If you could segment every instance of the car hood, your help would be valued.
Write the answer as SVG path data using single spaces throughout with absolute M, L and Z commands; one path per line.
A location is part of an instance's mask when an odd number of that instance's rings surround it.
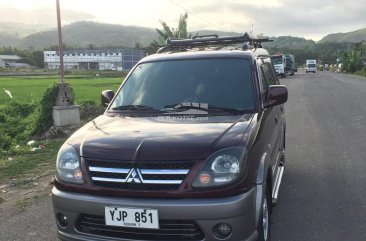
M 247 114 L 242 116 L 209 117 L 209 121 L 198 121 L 194 118 L 190 120 L 182 120 L 178 121 L 162 120 L 156 117 L 132 117 L 110 116 L 104 115 L 97 118 L 80 129 L 69 138 L 67 143 L 73 146 L 80 151 L 80 155 L 87 158 L 117 160 L 195 160 L 207 158 L 210 154 L 216 150 L 227 147 L 241 144 L 247 138 L 243 138 L 254 114 Z

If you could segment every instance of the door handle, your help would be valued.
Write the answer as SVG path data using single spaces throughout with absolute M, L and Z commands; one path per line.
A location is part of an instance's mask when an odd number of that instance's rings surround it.
M 275 116 L 275 123 L 277 124 L 279 119 L 278 116 Z
M 280 107 L 281 112 L 285 111 L 284 110 L 283 106 Z

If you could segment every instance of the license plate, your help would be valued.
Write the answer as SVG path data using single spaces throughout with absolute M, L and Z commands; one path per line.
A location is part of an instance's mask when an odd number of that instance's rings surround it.
M 156 209 L 129 208 L 116 207 L 105 207 L 105 217 L 106 225 L 117 226 L 137 228 L 158 229 L 159 227 L 158 210 Z

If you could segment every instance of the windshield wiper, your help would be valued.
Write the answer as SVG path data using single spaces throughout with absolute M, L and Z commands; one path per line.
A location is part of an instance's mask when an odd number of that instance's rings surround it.
M 171 108 L 175 110 L 188 110 L 192 109 L 205 111 L 210 112 L 224 112 L 236 114 L 243 114 L 243 110 L 237 109 L 236 108 L 222 107 L 213 105 L 209 105 L 206 103 L 201 103 L 190 102 L 186 103 L 182 103 L 167 105 L 163 107 L 166 108 Z
M 179 103 L 175 104 L 165 105 L 164 108 L 178 110 L 180 109 L 185 110 L 191 109 L 206 110 L 208 109 L 208 104 L 206 103 L 188 102 L 184 102 L 186 103 Z
M 120 105 L 122 106 L 113 107 L 112 110 L 119 110 L 136 111 L 157 111 L 161 112 L 160 111 L 154 108 L 149 106 L 139 105 Z

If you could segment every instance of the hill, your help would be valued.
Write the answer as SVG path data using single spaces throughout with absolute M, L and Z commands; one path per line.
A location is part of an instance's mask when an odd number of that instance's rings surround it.
M 91 45 L 99 47 L 134 47 L 136 43 L 138 43 L 143 46 L 147 46 L 152 40 L 157 38 L 157 34 L 155 30 L 156 29 L 140 27 L 98 23 L 94 22 L 79 22 L 64 26 L 62 31 L 64 44 L 69 47 L 87 47 Z M 57 45 L 58 41 L 56 30 L 51 30 L 30 35 L 20 40 L 16 47 L 25 49 L 32 48 L 37 49 L 41 49 Z
M 64 44 L 69 48 L 90 48 L 90 46 L 97 47 L 117 47 L 134 48 L 137 44 L 141 47 L 147 47 L 153 40 L 158 38 L 158 34 L 154 28 L 127 26 L 112 24 L 107 24 L 92 22 L 77 22 L 72 24 L 63 26 L 63 36 Z M 290 36 L 270 37 L 275 41 L 262 44 L 268 49 L 270 54 L 280 53 L 293 53 L 296 57 L 296 62 L 300 64 L 304 64 L 306 59 L 319 59 L 327 63 L 335 63 L 337 59 L 344 52 L 352 48 L 352 42 L 366 40 L 366 28 L 347 33 L 330 34 L 318 42 L 297 37 Z M 46 31 L 44 27 L 42 32 L 30 34 L 38 26 L 30 25 L 21 26 L 11 23 L 4 24 L 0 22 L 0 48 L 3 46 L 9 46 L 27 50 L 34 50 L 53 49 L 58 43 L 57 33 L 56 29 Z M 241 35 L 241 33 L 210 30 L 202 30 L 200 31 L 191 32 L 192 36 L 199 35 L 203 35 L 216 34 L 220 36 L 237 35 Z M 14 29 L 10 28 L 13 26 L 19 26 Z
M 156 30 L 152 28 L 107 24 L 92 22 L 79 22 L 64 26 L 62 31 L 64 44 L 69 47 L 80 47 L 84 48 L 92 45 L 98 47 L 134 47 L 138 43 L 144 47 L 148 46 L 153 40 L 158 38 Z M 51 30 L 32 34 L 18 41 L 17 46 L 18 48 L 29 49 L 27 48 L 41 49 L 57 45 L 57 30 Z M 223 32 L 211 30 L 204 30 L 200 31 L 192 32 L 192 37 L 198 34 L 203 35 L 211 34 L 226 35 L 239 35 L 239 33 L 229 32 Z
M 282 36 L 278 37 L 273 37 L 269 38 L 274 41 L 272 42 L 267 42 L 263 43 L 263 47 L 270 49 L 284 49 L 282 48 L 289 49 L 303 49 L 312 48 L 315 44 L 316 43 L 312 40 L 307 40 L 304 38 L 288 36 Z
M 7 46 L 11 46 L 13 47 L 17 45 L 20 40 L 19 37 L 13 34 L 3 33 L 5 32 L 0 32 L 0 47 Z
M 137 43 L 142 47 L 148 46 L 152 41 L 158 37 L 155 29 L 151 28 L 110 24 L 106 24 L 94 22 L 77 22 L 72 24 L 63 26 L 63 35 L 64 43 L 67 47 L 86 48 L 92 45 L 96 47 L 134 47 Z M 57 32 L 56 29 L 48 30 L 45 26 L 13 23 L 0 23 L 0 47 L 5 46 L 16 47 L 22 49 L 30 49 L 41 50 L 45 48 L 49 48 L 58 44 Z M 316 43 L 312 40 L 307 40 L 303 38 L 289 36 L 271 37 L 275 42 L 265 43 L 264 47 L 274 50 L 281 49 L 285 49 L 289 50 L 294 49 L 312 49 L 315 45 L 330 42 L 338 43 L 343 42 L 358 42 L 366 39 L 366 28 L 347 33 L 337 33 L 328 35 Z M 242 33 L 230 32 L 226 32 L 211 30 L 192 31 L 192 36 L 198 35 L 217 34 L 220 36 L 239 35 Z
M 45 31 L 49 29 L 49 27 L 37 24 L 28 24 L 9 22 L 0 22 L 0 47 L 5 46 L 17 47 L 17 46 L 21 40 L 23 38 L 29 35 L 34 34 L 41 31 Z
M 22 38 L 31 34 L 38 33 L 36 32 L 44 31 L 49 29 L 50 28 L 45 25 L 35 24 L 29 24 L 10 22 L 0 22 L 0 32 L 4 35 L 14 36 L 18 38 Z
M 366 28 L 364 28 L 362 29 L 350 32 L 342 33 L 335 33 L 326 35 L 326 36 L 319 41 L 319 43 L 334 42 L 353 42 L 351 43 L 357 42 L 366 41 Z

